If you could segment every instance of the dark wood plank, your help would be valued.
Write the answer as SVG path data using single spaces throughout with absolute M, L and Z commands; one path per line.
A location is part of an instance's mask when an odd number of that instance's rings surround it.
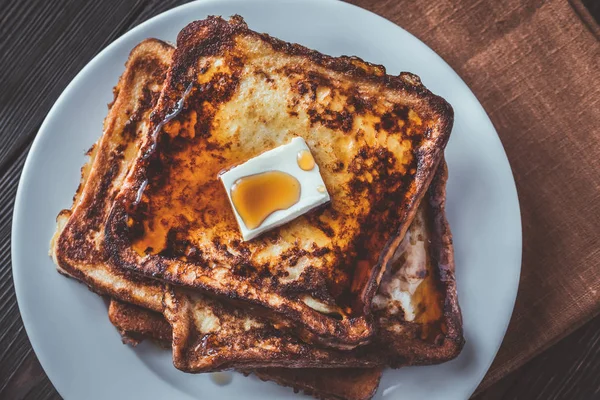
M 88 1 L 84 2 L 63 0 L 53 1 L 30 0 L 26 1 L 11 0 L 2 5 L 0 16 L 0 85 L 0 137 L 2 141 L 0 148 L 0 171 L 4 171 L 15 156 L 21 152 L 33 138 L 50 108 L 69 82 L 97 53 L 128 30 L 151 17 L 182 2 L 178 1 Z
M 33 353 L 25 332 L 18 310 L 13 285 L 10 258 L 10 234 L 12 219 L 12 210 L 21 169 L 26 157 L 26 151 L 17 157 L 0 179 L 0 210 L 0 238 L 3 238 L 0 242 L 0 324 L 1 328 L 0 333 L 0 398 L 10 398 L 2 396 L 6 387 L 14 380 L 28 380 L 27 376 L 18 374 L 25 360 Z
M 591 14 L 597 24 L 600 25 L 600 1 L 596 0 L 582 0 L 583 5 L 587 8 L 589 13 Z
M 8 381 L 7 385 L 0 393 L 0 398 L 13 399 L 24 399 L 28 398 L 35 399 L 60 399 L 60 397 L 45 374 L 33 351 L 29 351 L 19 369 L 14 372 L 14 377 Z
M 56 391 L 49 380 L 46 378 L 41 384 L 33 388 L 33 390 L 29 392 L 24 396 L 23 400 L 36 400 L 40 399 L 47 400 L 58 400 L 62 398 Z

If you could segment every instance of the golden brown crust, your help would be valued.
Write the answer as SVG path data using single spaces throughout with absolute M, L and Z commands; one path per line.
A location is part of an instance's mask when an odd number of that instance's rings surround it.
M 170 347 L 171 343 L 172 335 L 171 327 L 162 314 L 148 310 L 132 304 L 124 303 L 114 299 L 111 299 L 108 312 L 109 320 L 117 329 L 121 335 L 124 343 L 135 346 L 144 339 L 151 339 L 162 347 Z
M 446 183 L 448 175 L 448 170 L 445 161 L 432 184 L 432 193 L 429 199 L 430 205 L 434 211 L 432 225 L 433 232 L 432 241 L 434 252 L 435 263 L 438 267 L 439 275 L 443 293 L 445 294 L 443 310 L 443 321 L 446 330 L 443 341 L 435 348 L 430 350 L 418 364 L 430 364 L 443 362 L 455 358 L 463 348 L 465 341 L 463 334 L 462 316 L 458 301 L 458 294 L 456 285 L 454 251 L 451 230 L 445 213 L 446 193 Z
M 426 235 L 424 239 L 428 244 L 427 251 L 429 280 L 425 279 L 420 285 L 423 292 L 413 294 L 413 300 L 423 317 L 417 316 L 413 322 L 395 319 L 388 306 L 375 313 L 378 327 L 377 342 L 386 348 L 387 362 L 391 367 L 396 368 L 407 365 L 421 365 L 436 364 L 450 360 L 458 356 L 465 343 L 462 328 L 462 316 L 458 302 L 455 273 L 454 253 L 450 228 L 445 213 L 447 171 L 447 164 L 443 160 L 421 205 L 420 211 L 425 210 Z M 413 226 L 419 221 L 414 220 Z
M 400 323 L 404 328 L 401 334 L 391 335 L 386 347 L 379 342 L 352 352 L 343 352 L 314 348 L 269 328 L 262 331 L 255 330 L 244 335 L 234 329 L 223 330 L 219 335 L 220 344 L 210 340 L 206 351 L 217 351 L 219 356 L 211 358 L 206 353 L 198 352 L 188 342 L 182 348 L 179 359 L 185 369 L 204 368 L 211 370 L 232 367 L 252 368 L 269 365 L 303 366 L 319 364 L 323 366 L 360 365 L 373 361 L 363 355 L 371 350 L 377 357 L 379 363 L 390 363 L 394 366 L 440 362 L 456 356 L 462 346 L 462 330 L 454 283 L 454 268 L 450 233 L 443 213 L 445 173 L 433 180 L 428 198 L 431 208 L 430 217 L 432 221 L 432 253 L 439 249 L 439 273 L 436 278 L 441 282 L 440 290 L 445 293 L 443 322 L 446 326 L 445 338 L 434 337 L 434 341 L 423 344 L 418 324 Z M 95 220 L 99 221 L 106 217 L 106 209 L 112 202 L 112 194 L 108 195 L 120 181 L 114 177 L 115 171 L 110 168 L 124 169 L 111 161 L 120 157 L 118 152 L 110 152 L 107 142 L 114 141 L 110 144 L 136 143 L 138 128 L 149 109 L 146 100 L 140 100 L 146 107 L 138 107 L 136 112 L 130 113 L 124 121 L 132 121 L 126 126 L 116 123 L 123 135 L 123 141 L 117 140 L 112 132 L 117 132 L 117 128 L 105 129 L 105 136 L 93 150 L 89 166 L 95 165 L 98 152 L 102 153 L 106 162 L 97 164 L 96 169 L 84 168 L 82 183 L 74 201 L 74 212 L 79 203 L 104 215 Z M 68 270 L 60 271 L 68 275 L 74 270 L 80 275 L 75 278 L 84 280 L 96 292 L 115 296 L 155 310 L 162 310 L 162 286 L 150 280 L 140 280 L 134 275 L 110 268 L 99 262 L 100 258 L 88 258 L 86 262 L 74 269 L 61 258 L 61 265 L 66 265 Z M 112 303 L 109 312 L 111 320 L 123 334 L 125 339 L 135 343 L 145 337 L 154 336 L 160 344 L 171 337 L 170 327 L 158 314 L 121 303 Z M 123 103 L 133 94 L 126 87 L 141 85 L 152 85 L 152 79 L 141 81 L 140 75 L 132 75 L 132 71 L 146 72 L 153 67 L 144 61 L 133 62 L 130 58 L 127 69 L 117 88 L 114 106 L 107 118 L 107 124 L 116 118 L 114 114 L 117 109 L 125 110 Z M 279 382 L 315 393 L 324 398 L 335 398 L 336 394 L 323 391 L 310 375 L 305 378 L 289 378 L 291 373 L 278 374 L 276 370 L 272 370 L 271 379 Z M 321 120 L 314 123 L 343 128 L 345 121 L 336 117 L 329 120 Z M 260 343 L 277 344 L 268 352 L 252 352 L 248 350 Z M 215 313 L 227 308 L 227 304 L 205 303 L 208 309 Z M 179 347 L 186 338 L 193 341 L 199 338 L 198 331 L 187 336 L 180 333 L 177 342 Z M 175 323 L 191 326 L 192 321 L 186 313 L 179 316 Z M 103 271 L 110 276 L 111 280 L 102 280 L 90 273 Z M 67 210 L 59 215 L 59 220 L 67 220 L 72 212 Z M 153 45 L 151 52 L 157 51 L 164 55 L 165 47 Z M 225 323 L 230 327 L 239 329 L 240 323 L 233 320 Z M 97 176 L 92 181 L 97 182 L 87 188 L 87 182 L 90 175 Z M 96 231 L 101 232 L 102 228 L 82 228 L 82 232 Z M 103 183 L 112 185 L 107 192 L 101 189 Z M 96 202 L 85 199 L 84 191 L 89 196 L 97 198 Z M 235 316 L 237 312 L 225 311 L 226 316 Z M 74 246 L 68 252 L 82 252 Z M 85 246 L 85 241 L 73 242 Z M 312 88 L 308 87 L 306 92 L 311 94 Z M 327 371 L 323 376 L 336 373 Z M 314 332 L 302 332 L 308 336 Z M 292 350 L 286 349 L 291 342 Z
M 135 152 L 137 144 L 136 140 L 149 113 L 156 103 L 166 74 L 173 48 L 165 43 L 155 39 L 147 39 L 133 49 L 126 64 L 126 68 L 114 91 L 115 97 L 104 123 L 104 134 L 88 153 L 91 159 L 82 169 L 82 181 L 75 196 L 72 210 L 64 210 L 57 218 L 58 228 L 51 245 L 51 253 L 60 271 L 87 284 L 93 291 L 158 311 L 162 311 L 162 284 L 109 266 L 104 248 L 104 227 L 112 202 L 130 164 L 130 153 Z
M 368 342 L 372 334 L 370 306 L 386 264 L 400 242 L 435 171 L 452 126 L 452 109 L 444 100 L 430 93 L 414 75 L 387 76 L 384 68 L 352 57 L 331 57 L 251 31 L 239 16 L 227 22 L 216 16 L 190 24 L 180 34 L 171 69 L 133 169 L 113 209 L 106 235 L 114 265 L 179 285 L 193 287 L 274 310 L 275 321 L 298 326 L 301 335 L 332 347 L 349 348 Z M 315 154 L 327 185 L 335 190 L 331 204 L 250 242 L 241 243 L 231 212 L 222 200 L 223 192 L 216 180 L 217 170 L 254 156 L 260 150 L 280 144 L 295 136 L 302 136 L 318 150 Z M 271 96 L 282 92 L 267 87 L 285 82 L 292 93 L 288 97 L 285 121 L 288 129 L 297 125 L 296 131 L 284 133 L 263 105 L 251 103 L 256 115 L 235 114 L 238 122 L 250 121 L 277 132 L 265 142 L 237 139 L 228 143 L 225 117 L 252 96 L 239 89 L 259 80 Z M 324 315 L 298 299 L 308 296 L 335 310 L 336 316 Z M 353 148 L 345 162 L 335 162 L 325 148 Z M 319 104 L 324 87 L 344 102 L 341 106 Z M 271 69 L 261 69 L 257 54 L 265 54 L 274 63 Z M 302 259 L 308 266 L 297 276 L 289 277 Z M 355 269 L 359 259 L 366 259 L 367 271 Z M 275 255 L 265 256 L 283 244 L 286 250 Z M 352 147 L 341 145 L 338 140 L 353 140 Z

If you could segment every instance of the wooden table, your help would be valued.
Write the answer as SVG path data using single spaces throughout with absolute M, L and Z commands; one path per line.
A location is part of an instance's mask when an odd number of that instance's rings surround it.
M 70 1 L 17 0 L 2 2 L 0 17 L 0 55 L 0 142 L 0 206 L 2 210 L 0 217 L 0 399 L 56 399 L 60 397 L 42 370 L 31 347 L 21 321 L 16 301 L 11 273 L 10 246 L 11 217 L 19 176 L 30 145 L 49 109 L 72 78 L 101 50 L 118 37 L 136 25 L 182 2 L 169 0 L 107 1 Z M 475 396 L 479 400 L 517 399 L 600 399 L 600 315 L 522 366 Z M 396 22 L 401 22 L 394 17 L 404 12 L 411 2 L 357 0 L 352 2 L 374 11 Z M 600 1 L 585 0 L 581 3 L 573 1 L 573 5 L 590 30 L 598 32 L 593 16 L 600 20 Z M 444 24 L 444 16 L 437 16 L 440 20 L 428 21 L 435 13 L 436 2 L 421 1 L 421 6 L 409 9 L 426 24 L 432 24 L 430 31 L 440 24 Z M 514 29 L 528 13 L 515 13 L 515 18 L 493 28 L 502 32 Z M 530 0 L 522 2 L 524 10 L 541 6 L 544 1 Z M 481 2 L 472 2 L 472 7 L 456 6 L 456 12 L 468 12 Z M 419 15 L 428 6 L 433 13 Z M 483 95 L 474 88 L 477 97 Z M 452 60 L 446 59 L 456 68 Z

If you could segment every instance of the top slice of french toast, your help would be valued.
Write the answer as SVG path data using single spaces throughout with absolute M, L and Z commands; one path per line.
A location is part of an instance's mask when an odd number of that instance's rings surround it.
M 236 16 L 227 21 L 215 16 L 189 24 L 178 36 L 177 46 L 161 96 L 141 139 L 139 152 L 116 200 L 107 224 L 106 239 L 112 263 L 119 268 L 128 269 L 178 285 L 196 288 L 268 309 L 277 322 L 295 325 L 303 338 L 338 348 L 351 348 L 369 341 L 372 335 L 371 304 L 386 266 L 403 237 L 432 178 L 450 133 L 453 119 L 452 109 L 443 99 L 429 92 L 415 75 L 403 73 L 398 76 L 387 76 L 384 68 L 353 57 L 332 57 L 249 30 L 241 17 Z M 266 150 L 288 143 L 294 137 L 303 137 L 312 152 L 331 197 L 331 202 L 251 241 L 243 242 L 226 194 L 218 178 L 219 172 L 255 157 Z

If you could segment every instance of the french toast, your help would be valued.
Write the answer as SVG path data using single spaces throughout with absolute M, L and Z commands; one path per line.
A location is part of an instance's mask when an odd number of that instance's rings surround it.
M 380 366 L 383 360 L 363 346 L 351 351 L 344 351 L 307 344 L 288 331 L 276 326 L 267 318 L 262 318 L 256 313 L 239 303 L 233 305 L 205 295 L 171 287 L 165 292 L 164 303 L 165 307 L 164 315 L 173 328 L 173 362 L 176 368 L 188 372 L 206 372 L 233 368 L 244 369 L 275 367 L 305 368 L 310 367 L 328 368 L 360 366 Z
M 146 39 L 133 49 L 126 64 L 126 68 L 114 90 L 114 100 L 106 117 L 102 136 L 89 152 L 90 159 L 82 169 L 82 180 L 75 196 L 71 210 L 62 210 L 57 218 L 57 229 L 52 241 L 50 251 L 59 271 L 87 284 L 94 291 L 162 313 L 163 285 L 159 282 L 122 271 L 109 265 L 104 248 L 104 234 L 106 218 L 118 189 L 122 184 L 137 147 L 137 140 L 158 98 L 172 55 L 173 47 L 159 40 Z
M 150 339 L 162 347 L 166 348 L 171 346 L 172 336 L 172 331 L 171 327 L 162 314 L 134 305 L 111 299 L 109 304 L 108 313 L 109 320 L 121 335 L 123 343 L 135 346 L 145 339 Z
M 408 365 L 424 365 L 444 362 L 457 356 L 464 345 L 461 316 L 456 295 L 452 242 L 448 223 L 445 216 L 445 184 L 447 177 L 447 167 L 442 163 L 401 245 L 393 258 L 392 266 L 384 276 L 374 303 L 378 332 L 375 342 L 363 348 L 382 364 L 397 367 Z M 207 320 L 190 318 L 188 312 L 180 313 L 179 321 L 171 314 L 173 326 L 181 332 L 173 339 L 174 359 L 184 357 L 184 361 L 174 361 L 179 368 L 195 370 L 203 362 L 197 357 L 232 357 L 225 348 L 239 350 L 241 343 L 258 344 L 263 338 L 259 332 L 249 330 L 240 334 L 223 337 L 222 333 L 215 335 L 205 328 L 213 324 L 225 329 L 243 326 L 245 319 L 234 320 L 235 312 L 230 313 L 224 318 L 214 309 L 205 307 L 212 315 L 203 315 Z M 324 399 L 368 398 L 374 393 L 379 377 L 378 368 L 344 368 L 344 372 L 337 368 L 326 369 L 304 368 L 258 368 L 251 371 L 262 379 L 273 381 Z M 152 313 L 136 308 L 140 315 L 125 329 L 135 334 L 138 319 Z M 356 360 L 348 360 L 355 364 L 362 357 L 353 350 Z M 152 338 L 158 336 L 147 330 L 143 336 Z M 246 367 L 229 364 L 248 372 Z M 173 306 L 166 301 L 167 310 Z M 195 305 L 182 305 L 177 307 L 192 307 Z M 197 345 L 204 338 L 203 346 Z M 184 330 L 177 324 L 185 324 Z M 177 309 L 169 311 L 176 315 Z
M 347 352 L 310 346 L 290 335 L 285 321 L 274 323 L 259 305 L 256 309 L 243 298 L 237 300 L 232 296 L 229 300 L 171 286 L 166 297 L 187 299 L 188 305 L 167 300 L 166 314 L 177 330 L 186 325 L 189 330 L 173 337 L 174 362 L 184 369 L 195 372 L 234 368 L 251 369 L 258 376 L 326 399 L 355 398 L 368 398 L 376 391 L 381 369 L 330 368 L 338 366 L 376 365 L 389 364 L 395 366 L 441 362 L 457 355 L 463 343 L 460 316 L 456 295 L 451 239 L 443 208 L 446 175 L 445 165 L 440 167 L 404 239 L 391 259 L 372 304 L 378 334 L 369 345 Z M 109 308 L 109 318 L 121 333 L 126 342 L 133 344 L 144 338 L 152 338 L 161 345 L 171 345 L 171 327 L 159 313 L 163 311 L 163 284 L 107 264 L 103 241 L 104 223 L 117 191 L 124 183 L 124 176 L 131 165 L 152 106 L 156 101 L 172 51 L 171 47 L 159 41 L 146 40 L 133 50 L 115 92 L 115 100 L 106 119 L 103 136 L 90 152 L 90 161 L 82 170 L 82 181 L 75 195 L 72 210 L 62 211 L 58 218 L 58 229 L 51 249 L 60 271 L 84 282 L 94 291 L 114 297 Z M 206 348 L 190 346 L 212 319 L 211 315 L 224 316 L 219 321 L 221 331 L 213 332 L 219 340 L 205 340 Z M 256 345 L 267 344 L 282 344 L 265 352 L 251 352 Z M 199 320 L 184 308 L 202 306 Z M 293 371 L 279 368 L 261 368 L 269 365 L 295 367 Z M 297 368 L 312 365 L 330 367 L 326 369 Z M 252 329 L 239 331 L 247 323 Z M 291 350 L 283 344 L 295 343 Z M 343 379 L 348 374 L 354 377 L 350 380 Z M 207 356 L 218 352 L 216 358 Z
M 167 290 L 164 298 L 165 316 L 173 328 L 173 359 L 176 367 L 188 372 L 202 372 L 227 368 L 246 368 L 267 367 L 267 363 L 280 363 L 275 366 L 298 367 L 318 366 L 325 368 L 340 366 L 351 367 L 422 365 L 442 362 L 457 357 L 464 343 L 461 315 L 456 294 L 452 240 L 445 214 L 445 187 L 447 176 L 447 166 L 442 162 L 405 236 L 383 278 L 373 304 L 377 334 L 370 344 L 348 351 L 341 351 L 306 345 L 286 332 L 285 327 L 275 327 L 272 322 L 246 307 L 226 304 L 199 293 L 189 293 L 179 288 Z
M 90 160 L 82 170 L 82 180 L 76 193 L 72 209 L 61 211 L 58 218 L 57 231 L 51 245 L 51 251 L 60 271 L 87 284 L 90 289 L 100 294 L 159 313 L 163 312 L 163 283 L 115 268 L 107 263 L 103 237 L 107 214 L 126 171 L 130 167 L 143 124 L 156 100 L 172 48 L 163 42 L 148 39 L 133 49 L 124 73 L 115 89 L 115 99 L 109 111 L 102 137 L 90 152 Z M 182 346 L 174 346 L 174 363 L 181 369 L 192 372 L 211 371 L 237 366 L 254 367 L 259 365 L 270 366 L 339 366 L 354 360 L 355 356 L 338 352 L 338 356 L 332 356 L 333 352 L 312 347 L 289 335 L 280 334 L 270 325 L 260 330 L 249 311 L 240 311 L 214 300 L 204 299 L 203 310 L 206 315 L 221 312 L 222 318 L 228 318 L 222 312 L 225 307 L 230 314 L 231 323 L 219 331 L 219 338 L 231 347 L 237 343 L 239 347 L 219 351 L 217 356 L 209 357 L 203 353 L 189 353 L 179 356 Z M 134 345 L 151 323 L 144 324 L 144 319 L 135 317 L 138 313 L 129 312 L 130 324 L 138 324 L 138 333 L 124 328 L 127 314 L 116 312 L 123 309 L 114 301 L 109 310 L 109 319 L 124 334 L 123 339 Z M 246 336 L 236 336 L 238 325 L 243 326 L 250 324 L 254 330 Z M 158 328 L 165 323 L 161 318 L 154 336 L 158 337 L 166 330 Z M 217 342 L 212 341 L 209 354 L 217 352 Z M 361 361 L 359 365 L 374 365 L 373 361 Z M 183 324 L 178 322 L 176 329 L 178 333 Z M 270 345 L 273 350 L 265 351 Z M 261 344 L 264 351 L 258 351 Z M 188 322 L 187 318 L 178 320 Z
M 441 363 L 455 358 L 463 348 L 465 342 L 462 327 L 462 316 L 458 302 L 455 272 L 454 252 L 451 233 L 445 210 L 448 171 L 446 163 L 442 161 L 419 207 L 418 211 L 384 275 L 380 286 L 373 302 L 373 311 L 377 328 L 377 342 L 385 351 L 387 358 L 387 365 L 396 368 L 406 365 L 424 365 Z
M 280 325 L 292 326 L 304 340 L 347 350 L 370 342 L 374 332 L 370 306 L 387 266 L 408 227 L 440 161 L 454 118 L 450 105 L 424 87 L 417 76 L 405 72 L 397 76 L 386 75 L 385 68 L 353 57 L 332 57 L 249 30 L 239 15 L 226 21 L 217 16 L 191 23 L 178 34 L 177 47 L 159 100 L 144 131 L 137 156 L 112 209 L 106 229 L 106 246 L 116 267 L 252 305 Z M 225 192 L 218 179 L 219 172 L 299 136 L 305 140 L 312 152 L 331 196 L 331 202 L 251 241 L 243 242 Z
M 160 42 L 148 41 L 141 44 L 133 50 L 125 72 L 117 87 L 115 101 L 106 120 L 106 127 L 103 136 L 90 154 L 90 161 L 82 171 L 82 180 L 75 199 L 71 218 L 58 236 L 58 240 L 53 248 L 59 266 L 69 274 L 87 283 L 94 291 L 159 312 L 163 310 L 162 295 L 163 286 L 155 281 L 142 278 L 107 265 L 106 259 L 102 254 L 102 238 L 103 224 L 101 216 L 105 217 L 113 198 L 132 157 L 131 146 L 136 145 L 136 133 L 140 133 L 140 127 L 126 128 L 137 122 L 122 122 L 126 115 L 147 115 L 152 105 L 144 100 L 152 97 L 146 94 L 142 97 L 134 93 L 146 93 L 145 85 L 151 86 L 158 85 L 152 68 L 164 69 L 164 64 L 157 65 L 148 60 L 162 58 L 166 63 L 169 48 Z M 180 369 L 192 372 L 219 370 L 230 367 L 285 366 L 301 367 L 320 366 L 332 367 L 341 366 L 369 366 L 381 364 L 382 360 L 368 357 L 364 349 L 352 353 L 329 351 L 305 344 L 291 335 L 279 333 L 269 321 L 263 319 L 259 323 L 249 310 L 230 306 L 196 293 L 191 296 L 195 301 L 190 301 L 190 295 L 180 290 L 170 290 L 167 294 L 167 316 L 179 334 L 174 339 L 174 363 Z M 205 323 L 197 324 L 189 308 L 200 309 L 207 315 L 219 314 L 223 320 L 222 329 L 213 333 L 214 338 L 205 343 L 206 352 L 194 351 L 197 347 L 191 345 L 202 340 L 204 334 L 196 336 Z M 251 325 L 252 331 L 239 332 L 239 326 Z M 62 211 L 58 220 L 63 220 L 71 211 Z M 134 135 L 127 134 L 126 129 L 134 129 Z M 135 333 L 126 335 L 134 341 Z M 119 327 L 119 322 L 111 318 L 112 322 Z M 100 215 L 97 220 L 88 215 Z M 113 315 L 114 304 L 108 312 Z M 134 72 L 142 64 L 144 69 Z M 218 343 L 224 343 L 224 347 L 219 347 Z M 270 351 L 260 350 L 268 347 Z M 180 299 L 174 302 L 177 295 Z

